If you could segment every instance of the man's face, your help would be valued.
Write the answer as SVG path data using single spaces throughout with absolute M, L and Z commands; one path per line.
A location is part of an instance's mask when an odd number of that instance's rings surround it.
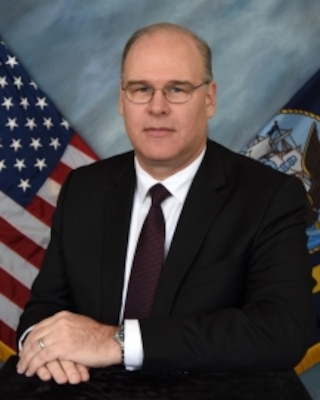
M 213 82 L 202 86 L 194 91 L 191 98 L 188 102 L 180 104 L 173 104 L 168 102 L 160 90 L 156 90 L 151 101 L 146 104 L 134 104 L 127 99 L 124 92 L 120 87 L 119 110 L 123 117 L 128 135 L 140 164 L 145 170 L 158 179 L 162 179 L 180 170 L 192 162 L 200 153 L 205 145 L 207 137 L 207 120 L 215 113 L 215 84 Z M 133 46 L 128 53 L 124 66 L 122 88 L 133 82 L 142 82 L 155 88 L 162 88 L 173 82 L 188 82 L 195 86 L 205 81 L 205 74 L 203 61 L 194 41 L 183 33 L 159 32 L 141 37 Z

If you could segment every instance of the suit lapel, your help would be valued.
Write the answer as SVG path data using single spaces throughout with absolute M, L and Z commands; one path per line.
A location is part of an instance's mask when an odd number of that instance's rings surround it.
M 106 192 L 105 197 L 104 234 L 102 264 L 102 281 L 100 285 L 102 288 L 102 318 L 104 322 L 116 324 L 118 323 L 120 309 L 121 307 L 123 282 L 124 278 L 125 264 L 128 236 L 131 214 L 133 197 L 135 186 L 135 174 L 133 166 L 133 156 L 123 171 L 119 173 L 113 185 Z
M 174 300 L 175 295 L 183 278 L 191 264 L 208 230 L 223 204 L 228 193 L 226 185 L 226 179 L 221 160 L 219 160 L 219 154 L 218 150 L 213 143 L 209 142 L 204 159 L 195 177 L 188 194 L 179 220 L 177 226 L 166 261 L 161 274 L 153 311 L 158 315 L 165 315 L 169 314 Z

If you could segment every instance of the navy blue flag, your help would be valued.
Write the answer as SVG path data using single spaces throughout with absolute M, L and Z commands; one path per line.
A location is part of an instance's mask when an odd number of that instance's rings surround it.
M 313 290 L 317 309 L 317 331 L 315 337 L 315 344 L 310 348 L 305 357 L 295 369 L 299 374 L 316 363 L 320 363 L 320 142 L 319 138 L 320 132 L 320 68 L 311 78 L 264 127 L 247 145 L 241 152 L 246 155 L 284 173 L 297 176 L 302 181 L 307 192 L 309 202 L 308 223 L 307 233 L 308 237 L 308 248 L 313 267 L 313 276 L 317 283 Z

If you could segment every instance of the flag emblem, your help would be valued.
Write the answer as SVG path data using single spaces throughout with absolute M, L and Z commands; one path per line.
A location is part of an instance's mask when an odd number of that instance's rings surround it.
M 320 360 L 320 142 L 319 138 L 320 132 L 320 69 L 314 75 L 264 127 L 243 149 L 241 153 L 284 173 L 296 176 L 302 181 L 307 193 L 309 208 L 307 218 L 307 232 L 308 239 L 307 244 L 313 269 L 312 274 L 317 283 L 313 289 L 317 311 L 317 330 L 315 336 L 315 345 L 310 348 L 306 356 L 295 369 L 299 374 Z

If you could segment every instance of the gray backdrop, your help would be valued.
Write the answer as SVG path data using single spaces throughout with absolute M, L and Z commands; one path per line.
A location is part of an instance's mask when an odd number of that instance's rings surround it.
M 320 66 L 320 0 L 0 0 L 0 36 L 20 59 L 33 78 L 55 103 L 65 116 L 101 158 L 124 151 L 130 147 L 125 135 L 122 121 L 117 110 L 117 96 L 119 80 L 119 63 L 122 49 L 128 37 L 135 29 L 150 23 L 165 21 L 180 23 L 194 30 L 209 42 L 213 50 L 213 61 L 215 77 L 218 83 L 218 108 L 216 116 L 210 122 L 210 137 L 238 152 L 308 79 Z

